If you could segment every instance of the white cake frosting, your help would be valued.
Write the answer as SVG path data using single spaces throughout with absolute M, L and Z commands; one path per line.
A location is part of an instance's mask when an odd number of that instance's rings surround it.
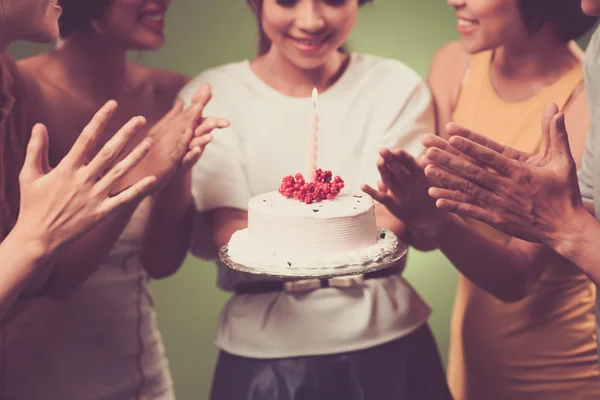
M 373 199 L 365 193 L 344 191 L 334 199 L 308 204 L 282 196 L 279 192 L 270 192 L 252 198 L 248 204 L 248 228 L 234 233 L 228 245 L 229 255 L 233 261 L 246 265 L 280 265 L 285 268 L 330 266 L 373 261 L 394 251 L 398 243 L 396 237 L 390 232 L 378 228 L 376 224 Z

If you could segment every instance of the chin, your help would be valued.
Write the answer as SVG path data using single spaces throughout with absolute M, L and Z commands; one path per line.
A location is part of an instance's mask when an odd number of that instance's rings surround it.
M 592 16 L 600 16 L 600 0 L 582 0 L 581 2 L 582 8 L 585 14 Z
M 159 40 L 147 41 L 149 40 L 141 41 L 135 41 L 131 42 L 126 46 L 125 46 L 127 50 L 150 51 L 158 50 L 163 47 L 165 43 L 164 38 L 163 40 Z
M 29 41 L 37 43 L 49 43 L 57 40 L 59 36 L 59 32 L 58 25 L 50 27 L 48 27 L 32 33 L 23 39 Z
M 461 46 L 465 52 L 471 55 L 473 55 L 479 53 L 479 52 L 487 50 L 487 47 L 480 44 L 476 41 L 471 39 L 467 39 L 461 38 L 460 41 Z

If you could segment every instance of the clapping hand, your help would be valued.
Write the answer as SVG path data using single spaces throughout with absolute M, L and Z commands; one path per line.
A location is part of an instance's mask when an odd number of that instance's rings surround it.
M 424 140 L 424 145 L 430 147 L 426 153 L 429 164 L 425 170 L 426 175 L 439 183 L 438 187 L 431 188 L 429 194 L 437 200 L 436 204 L 439 209 L 455 213 L 462 216 L 480 220 L 510 235 L 526 240 L 551 245 L 561 226 L 567 226 L 572 213 L 583 208 L 576 172 L 576 166 L 571 154 L 563 114 L 558 112 L 557 106 L 553 104 L 545 108 L 542 118 L 543 143 L 541 153 L 529 154 L 504 146 L 455 124 L 450 124 L 447 128 L 451 137 L 447 143 L 454 149 L 476 161 L 479 166 L 465 157 L 458 157 L 435 143 Z
M 411 235 L 420 239 L 432 239 L 437 233 L 445 217 L 446 213 L 436 208 L 435 202 L 428 194 L 430 183 L 418 161 L 414 159 L 411 155 L 400 149 L 381 149 L 377 165 L 381 178 L 377 190 L 367 185 L 363 185 L 362 189 L 389 210 L 395 216 L 406 224 Z
M 110 118 L 117 106 L 116 102 L 110 100 L 95 115 L 91 121 L 84 129 L 69 152 L 53 170 L 48 164 L 48 134 L 44 125 L 39 124 L 34 127 L 27 150 L 26 159 L 19 178 L 21 193 L 20 211 L 15 229 L 42 244 L 45 252 L 51 253 L 64 244 L 87 232 L 103 219 L 114 213 L 123 205 L 143 198 L 155 188 L 156 180 L 154 176 L 145 177 L 124 190 L 112 196 L 110 194 L 117 182 L 142 160 L 151 149 L 152 139 L 144 139 L 134 150 L 118 162 L 117 158 L 136 133 L 145 123 L 144 117 L 134 117 L 117 132 L 103 147 L 91 161 L 87 162 L 89 156 L 98 142 Z

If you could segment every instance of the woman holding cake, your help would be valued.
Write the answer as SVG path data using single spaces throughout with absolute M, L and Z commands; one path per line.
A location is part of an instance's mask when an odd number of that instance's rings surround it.
M 112 108 L 112 117 L 98 146 L 110 138 L 109 133 L 136 114 L 145 116 L 134 121 L 140 130 L 131 143 L 139 142 L 145 135 L 151 137 L 154 145 L 139 167 L 121 180 L 121 188 L 140 175 L 156 174 L 158 189 L 152 197 L 133 203 L 60 252 L 54 270 L 38 290 L 19 302 L 25 309 L 3 328 L 0 355 L 0 398 L 13 400 L 118 399 L 138 399 L 171 400 L 174 396 L 161 339 L 157 329 L 149 283 L 150 279 L 166 277 L 177 270 L 187 251 L 191 226 L 189 222 L 191 201 L 189 169 L 211 138 L 206 133 L 216 126 L 227 126 L 225 121 L 202 117 L 202 109 L 211 96 L 208 86 L 199 89 L 193 106 L 184 111 L 180 102 L 173 106 L 176 94 L 188 79 L 177 74 L 144 68 L 127 61 L 126 51 L 130 49 L 157 49 L 164 44 L 163 25 L 168 2 L 139 0 L 62 0 L 63 12 L 60 21 L 60 39 L 55 49 L 18 63 L 27 86 L 30 124 L 43 121 L 51 135 L 49 161 L 53 166 L 63 158 L 82 128 L 97 108 L 109 99 L 115 99 L 122 105 L 117 109 Z M 198 135 L 188 152 L 194 133 Z M 114 152 L 108 155 L 116 159 L 120 155 Z
M 421 152 L 421 135 L 435 127 L 428 87 L 415 72 L 399 62 L 362 54 L 346 53 L 341 49 L 355 23 L 362 0 L 252 0 L 248 3 L 257 16 L 260 46 L 258 58 L 217 67 L 202 73 L 179 94 L 187 104 L 191 101 L 193 92 L 204 82 L 209 82 L 215 95 L 207 110 L 224 115 L 233 124 L 215 138 L 193 170 L 193 191 L 197 208 L 201 211 L 212 234 L 208 241 L 219 247 L 228 243 L 233 233 L 247 227 L 247 202 L 254 196 L 279 189 L 283 176 L 305 171 L 309 117 L 311 110 L 311 93 L 315 86 L 319 91 L 318 103 L 321 111 L 318 151 L 319 167 L 342 177 L 346 190 L 359 189 L 362 182 L 376 183 L 380 177 L 375 164 L 380 147 L 400 147 L 417 157 Z M 430 309 L 402 277 L 400 265 L 366 277 L 364 283 L 353 284 L 352 278 L 347 279 L 348 288 L 327 288 L 299 291 L 281 281 L 243 274 L 218 265 L 218 287 L 235 293 L 222 311 L 216 342 L 221 350 L 212 388 L 212 399 L 450 399 L 436 344 L 427 325 Z M 404 226 L 381 206 L 376 206 L 377 223 L 403 237 Z M 198 238 L 197 255 L 210 257 L 204 238 Z
M 600 384 L 595 340 L 594 287 L 578 269 L 544 247 L 506 236 L 484 224 L 441 213 L 427 193 L 428 186 L 422 170 L 404 153 L 385 152 L 379 162 L 392 192 L 391 196 L 384 197 L 369 191 L 406 222 L 413 236 L 426 238 L 446 255 L 461 273 L 454 307 L 449 365 L 449 384 L 456 399 L 594 399 L 600 397 Z M 431 67 L 429 79 L 436 101 L 438 113 L 438 132 L 442 138 L 448 138 L 444 128 L 450 120 L 475 131 L 484 132 L 496 141 L 527 152 L 537 152 L 541 146 L 540 117 L 546 103 L 556 103 L 565 114 L 574 158 L 579 161 L 582 156 L 589 120 L 583 83 L 582 52 L 573 41 L 591 28 L 596 19 L 584 16 L 578 1 L 564 0 L 479 1 L 449 0 L 456 12 L 461 41 L 448 44 L 439 50 Z M 443 139 L 428 135 L 424 144 L 446 147 Z M 426 156 L 436 157 L 436 149 L 430 149 Z

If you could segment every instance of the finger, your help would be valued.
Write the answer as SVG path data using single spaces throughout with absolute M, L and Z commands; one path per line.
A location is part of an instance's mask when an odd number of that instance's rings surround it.
M 188 128 L 184 131 L 183 135 L 178 138 L 178 143 L 172 147 L 170 155 L 172 161 L 176 163 L 181 163 L 185 154 L 187 153 L 190 148 L 190 144 L 193 137 L 193 132 L 191 128 Z
M 121 192 L 115 196 L 107 198 L 103 203 L 100 210 L 100 214 L 104 216 L 115 212 L 122 206 L 140 200 L 156 190 L 157 180 L 155 176 L 149 176 L 137 182 L 137 183 Z
M 436 148 L 431 148 L 427 150 L 427 157 L 437 166 L 441 166 L 446 170 L 458 176 L 462 177 L 479 185 L 494 191 L 502 190 L 503 186 L 512 183 L 500 176 L 465 160 Z
M 108 170 L 104 176 L 97 183 L 99 190 L 105 193 L 109 193 L 113 185 L 135 167 L 149 152 L 152 146 L 152 139 L 146 137 L 138 146 L 122 160 Z
M 193 132 L 199 124 L 202 119 L 204 108 L 207 103 L 198 102 L 192 104 L 189 108 L 185 110 L 180 121 L 181 126 L 186 129 L 190 128 Z M 183 132 L 183 128 L 181 131 Z
M 206 134 L 198 137 L 194 137 L 190 143 L 189 148 L 190 150 L 196 148 L 200 148 L 202 151 L 206 145 L 211 142 L 213 138 L 213 134 Z
M 212 95 L 211 90 L 211 88 L 209 84 L 205 83 L 206 84 L 201 85 L 192 97 L 192 103 L 200 103 L 206 105 Z
M 161 120 L 154 125 L 154 127 L 158 127 L 163 124 L 169 124 L 179 115 L 183 112 L 184 108 L 184 104 L 182 100 L 181 99 L 177 99 L 174 104 L 172 108 L 165 114 Z
M 398 168 L 398 175 L 392 173 L 383 159 L 380 159 L 376 164 L 381 177 L 381 179 L 385 186 L 391 191 L 395 193 L 400 193 L 402 189 L 408 185 L 408 181 L 410 178 L 408 175 L 408 171 L 402 172 L 400 168 Z
M 451 138 L 450 141 L 451 146 L 475 160 L 479 163 L 478 169 L 481 165 L 487 167 L 497 172 L 501 175 L 507 177 L 512 177 L 520 164 L 502 154 L 462 137 L 457 136 Z M 428 153 L 428 158 L 432 158 L 432 155 Z M 520 168 L 526 168 L 523 164 Z
M 379 180 L 377 183 L 377 187 L 379 191 L 386 193 L 387 193 L 389 189 L 386 184 L 382 182 L 384 181 Z
M 393 199 L 390 195 L 385 192 L 383 192 L 373 189 L 370 185 L 363 184 L 361 186 L 361 190 L 370 196 L 376 201 L 385 206 L 386 208 L 393 207 L 394 203 Z
M 554 117 L 559 111 L 557 105 L 552 103 L 545 106 L 542 113 L 542 117 L 541 121 L 542 127 L 542 151 L 545 156 L 550 151 L 551 141 L 551 127 Z
M 437 184 L 438 181 L 446 188 L 453 189 L 476 199 L 482 202 L 492 204 L 497 204 L 501 203 L 499 196 L 495 193 L 465 178 L 446 171 L 433 165 L 428 165 L 425 169 L 425 175 L 433 179 L 432 184 Z M 439 194 L 435 190 L 432 192 L 430 187 L 429 195 Z
M 391 152 L 397 161 L 401 163 L 408 172 L 414 177 L 416 177 L 423 174 L 423 169 L 415 159 L 410 154 L 405 151 L 401 149 L 395 149 L 391 151 Z
M 44 156 L 47 161 L 48 147 L 48 136 L 46 127 L 41 124 L 37 124 L 33 127 L 31 136 L 27 148 L 23 167 L 20 176 L 23 179 L 28 180 L 35 179 L 45 174 L 44 165 Z
M 426 148 L 436 147 L 455 155 L 459 157 L 464 158 L 469 161 L 475 164 L 480 165 L 478 161 L 459 151 L 455 148 L 450 145 L 447 141 L 438 136 L 430 134 L 426 134 L 422 139 L 422 143 Z M 425 164 L 429 163 L 424 155 L 420 157 L 425 160 Z
M 88 174 L 93 179 L 105 172 L 119 156 L 125 147 L 133 138 L 139 129 L 145 125 L 146 121 L 144 117 L 139 116 L 131 119 L 110 139 L 90 162 L 87 167 Z
M 462 203 L 466 203 L 481 206 L 485 205 L 485 202 L 481 201 L 475 197 L 467 195 L 459 191 L 436 187 L 432 187 L 428 189 L 428 193 L 432 198 L 437 199 L 444 199 L 456 201 Z
M 528 155 L 512 148 L 505 146 L 486 137 L 478 133 L 474 132 L 455 123 L 452 122 L 446 125 L 446 130 L 450 136 L 458 136 L 493 150 L 509 158 L 516 160 L 521 160 Z
M 489 225 L 497 227 L 500 223 L 501 219 L 498 212 L 472 204 L 458 202 L 453 200 L 441 199 L 436 201 L 437 208 L 444 211 L 453 213 L 465 218 L 475 219 L 483 222 Z
M 116 109 L 118 104 L 113 100 L 110 100 L 95 114 L 88 125 L 83 130 L 75 142 L 72 148 L 62 161 L 69 164 L 80 165 L 84 164 L 90 151 L 95 147 L 105 128 L 110 118 Z
M 182 168 L 187 169 L 189 169 L 193 167 L 199 159 L 203 151 L 203 149 L 199 147 L 195 147 L 188 151 L 184 156 L 182 163 Z
M 195 130 L 194 132 L 194 136 L 200 136 L 211 132 L 215 129 L 221 129 L 226 128 L 230 126 L 230 122 L 224 119 L 215 117 L 205 117 L 203 120 Z

